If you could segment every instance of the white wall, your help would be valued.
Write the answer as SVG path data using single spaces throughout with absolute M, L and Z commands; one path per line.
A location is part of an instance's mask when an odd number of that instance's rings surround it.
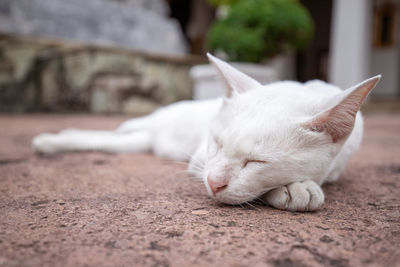
M 371 55 L 371 74 L 383 73 L 383 78 L 377 87 L 372 93 L 377 96 L 382 97 L 386 97 L 400 96 L 400 49 L 400 0 L 391 0 L 391 2 L 397 5 L 397 41 L 396 46 L 391 47 L 373 48 Z M 386 3 L 386 1 L 378 0 L 377 5 Z
M 373 95 L 385 97 L 390 97 L 399 96 L 400 92 L 400 33 L 398 36 L 397 47 L 381 48 L 372 48 L 372 30 L 373 6 L 372 0 L 334 0 L 332 21 L 331 38 L 331 46 L 329 70 L 329 81 L 343 88 L 347 88 L 367 78 L 378 74 L 382 74 L 383 78 L 373 92 Z M 398 11 L 398 32 L 400 28 L 400 10 Z M 393 0 L 398 6 L 400 8 L 400 0 Z
M 382 74 L 383 76 L 377 87 L 371 94 L 382 97 L 389 97 L 398 96 L 400 92 L 399 83 L 399 57 L 400 59 L 399 49 L 395 47 L 390 48 L 379 48 L 373 49 L 372 53 L 371 62 L 371 75 Z
M 331 37 L 330 60 L 328 76 L 330 82 L 342 88 L 347 88 L 362 81 L 367 78 L 370 74 L 371 34 L 372 0 L 334 0 L 333 7 Z

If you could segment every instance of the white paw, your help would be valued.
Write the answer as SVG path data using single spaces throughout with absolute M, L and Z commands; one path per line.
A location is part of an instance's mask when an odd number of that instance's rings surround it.
M 310 180 L 302 182 L 295 182 L 288 185 L 274 189 L 266 193 L 263 197 L 264 201 L 265 200 L 272 206 L 279 209 L 294 211 L 313 211 L 318 209 L 324 202 L 324 194 L 320 186 L 314 182 Z
M 50 154 L 55 153 L 58 151 L 56 149 L 57 135 L 55 134 L 44 133 L 34 137 L 32 140 L 32 147 L 35 152 L 40 153 Z

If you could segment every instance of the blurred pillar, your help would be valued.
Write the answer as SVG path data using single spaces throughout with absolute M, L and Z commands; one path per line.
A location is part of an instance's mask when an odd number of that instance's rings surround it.
M 335 0 L 333 4 L 333 17 L 331 32 L 331 39 L 330 43 L 331 47 L 329 70 L 329 81 L 334 84 L 344 89 L 361 82 L 369 76 L 370 72 L 371 38 L 371 24 L 373 13 L 372 0 Z
M 191 7 L 190 18 L 188 25 L 187 34 L 190 40 L 191 50 L 191 54 L 199 54 L 204 56 L 208 49 L 206 41 L 207 41 L 207 34 L 211 25 L 214 20 L 215 15 L 215 11 L 206 0 L 194 0 Z

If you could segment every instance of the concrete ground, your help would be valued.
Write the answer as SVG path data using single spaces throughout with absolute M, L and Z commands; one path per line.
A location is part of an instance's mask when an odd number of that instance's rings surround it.
M 68 127 L 111 129 L 117 126 L 126 117 L 78 115 L 0 115 L 0 266 L 232 266 L 400 266 L 400 113 L 390 114 L 373 114 L 366 115 L 366 128 L 364 142 L 360 151 L 351 161 L 343 177 L 336 183 L 323 186 L 326 196 L 326 203 L 320 211 L 309 213 L 295 213 L 277 210 L 257 203 L 250 206 L 229 206 L 220 204 L 208 198 L 202 184 L 189 178 L 185 173 L 185 164 L 174 162 L 149 155 L 117 155 L 98 153 L 72 153 L 49 156 L 34 155 L 29 147 L 32 136 L 45 131 L 55 131 Z

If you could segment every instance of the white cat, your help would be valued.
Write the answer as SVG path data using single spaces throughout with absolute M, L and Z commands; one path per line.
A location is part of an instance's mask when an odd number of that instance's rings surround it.
M 114 132 L 102 131 L 66 130 L 56 134 L 41 134 L 33 139 L 33 147 L 37 152 L 48 153 L 82 150 L 95 150 L 113 152 L 142 152 L 151 151 L 156 155 L 177 160 L 190 161 L 188 170 L 203 181 L 210 196 L 222 202 L 230 204 L 240 204 L 256 199 L 264 200 L 276 208 L 296 211 L 317 210 L 324 203 L 324 195 L 320 187 L 324 182 L 336 180 L 344 169 L 349 158 L 358 148 L 362 140 L 363 122 L 359 109 L 362 103 L 381 77 L 376 76 L 344 91 L 334 86 L 321 81 L 311 81 L 304 84 L 293 82 L 278 82 L 263 86 L 256 81 L 215 57 L 208 55 L 210 61 L 214 64 L 227 87 L 227 97 L 204 101 L 182 101 L 160 109 L 145 117 L 128 120 Z

